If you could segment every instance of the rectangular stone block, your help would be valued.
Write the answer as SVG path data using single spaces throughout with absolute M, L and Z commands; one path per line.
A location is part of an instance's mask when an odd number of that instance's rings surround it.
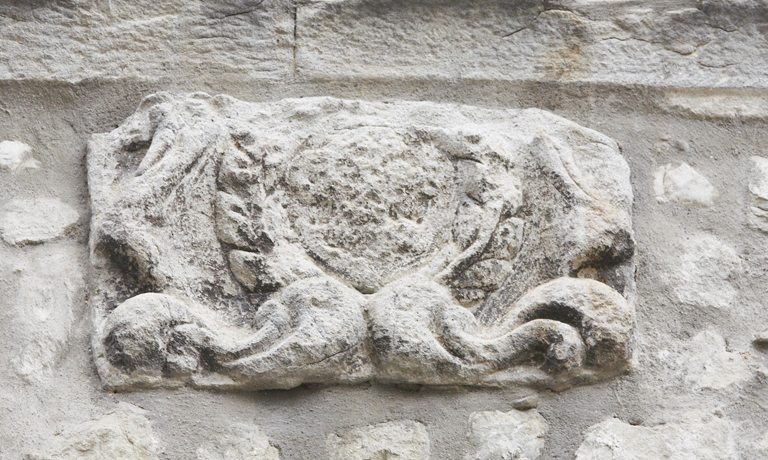
M 13 2 L 0 6 L 0 79 L 33 79 L 74 81 L 97 78 L 128 78 L 153 79 L 183 74 L 196 75 L 223 72 L 240 74 L 248 78 L 284 78 L 292 73 L 292 49 L 293 17 L 291 8 L 286 1 L 236 0 L 221 2 L 163 2 L 112 0 L 108 2 L 80 0 L 71 2 Z
M 297 10 L 297 75 L 310 79 L 345 78 L 373 78 L 573 81 L 683 87 L 702 87 L 765 86 L 768 73 L 768 55 L 760 20 L 768 11 L 766 7 L 752 2 L 731 3 L 708 1 L 696 6 L 683 2 L 620 3 L 609 1 L 569 1 L 553 2 L 517 1 L 445 2 L 441 1 L 385 2 L 353 0 L 305 2 Z

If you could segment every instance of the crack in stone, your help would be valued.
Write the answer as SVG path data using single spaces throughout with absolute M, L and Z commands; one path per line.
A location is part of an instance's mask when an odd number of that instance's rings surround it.
M 527 29 L 533 25 L 539 18 L 543 14 L 550 11 L 557 11 L 573 13 L 573 12 L 569 10 L 555 9 L 545 9 L 540 12 L 527 24 L 522 27 L 504 35 L 500 38 L 507 38 L 512 36 L 522 31 Z
M 262 0 L 262 1 L 255 5 L 254 8 L 247 10 L 239 12 L 228 14 L 223 16 L 221 19 L 224 19 L 237 16 L 244 15 L 254 12 L 257 8 L 256 7 L 260 6 L 263 2 L 265 0 Z
M 716 69 L 722 69 L 730 67 L 737 65 L 737 63 L 726 64 L 722 65 L 710 65 L 702 63 L 697 61 L 697 64 L 702 67 Z
M 298 25 L 298 3 L 295 3 L 293 10 L 293 39 L 292 74 L 293 79 L 296 77 L 297 69 L 296 59 L 297 55 L 297 47 Z

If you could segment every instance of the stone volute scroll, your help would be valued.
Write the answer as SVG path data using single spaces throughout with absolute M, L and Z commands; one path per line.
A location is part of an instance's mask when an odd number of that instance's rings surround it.
M 87 160 L 92 212 L 90 244 L 92 271 L 89 296 L 94 318 L 93 350 L 98 373 L 107 387 L 117 389 L 186 385 L 204 388 L 277 389 L 312 383 L 349 384 L 366 381 L 437 385 L 529 385 L 559 388 L 615 376 L 629 368 L 634 320 L 634 243 L 631 219 L 632 196 L 629 169 L 613 140 L 542 110 L 506 110 L 424 102 L 380 103 L 322 98 L 288 99 L 271 103 L 247 103 L 225 96 L 160 94 L 147 97 L 132 116 L 112 132 L 91 137 Z

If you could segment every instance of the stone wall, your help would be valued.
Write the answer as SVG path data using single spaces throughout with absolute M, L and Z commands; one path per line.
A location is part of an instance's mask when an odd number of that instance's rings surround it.
M 768 108 L 768 6 L 760 1 L 354 1 L 222 0 L 153 2 L 142 0 L 10 0 L 0 5 L 0 391 L 0 459 L 612 459 L 756 459 L 768 457 L 768 314 L 763 295 L 768 284 L 768 135 L 764 129 Z

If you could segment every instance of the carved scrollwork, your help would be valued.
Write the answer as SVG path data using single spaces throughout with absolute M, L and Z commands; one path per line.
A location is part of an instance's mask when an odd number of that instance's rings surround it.
M 634 245 L 630 215 L 632 198 L 629 171 L 614 142 L 600 134 L 540 110 L 508 111 L 418 102 L 379 103 L 312 98 L 258 104 L 241 102 L 225 96 L 159 94 L 148 97 L 133 116 L 111 133 L 93 136 L 89 145 L 88 168 L 92 205 L 91 255 L 94 269 L 90 297 L 96 314 L 95 359 L 103 382 L 113 388 L 185 384 L 221 388 L 289 388 L 305 383 L 354 383 L 372 379 L 393 383 L 485 385 L 529 384 L 556 387 L 617 375 L 628 367 L 634 318 Z

